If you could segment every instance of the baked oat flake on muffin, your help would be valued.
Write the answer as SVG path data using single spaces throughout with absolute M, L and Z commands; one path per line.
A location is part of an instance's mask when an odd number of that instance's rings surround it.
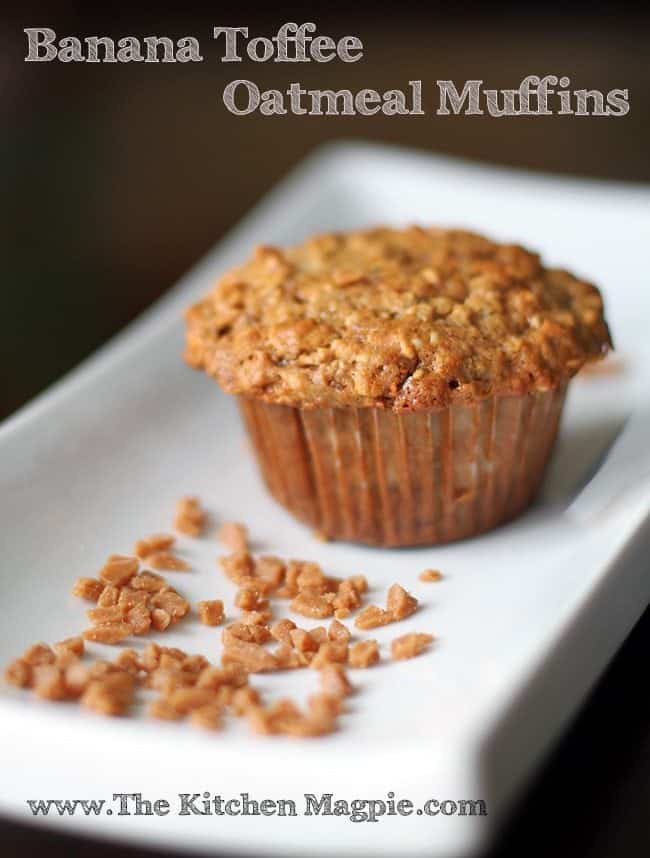
M 545 268 L 535 253 L 464 231 L 413 227 L 404 230 L 384 228 L 316 236 L 293 248 L 258 247 L 248 262 L 223 275 L 213 291 L 187 311 L 187 362 L 214 377 L 225 391 L 238 395 L 269 489 L 297 515 L 330 537 L 394 545 L 442 542 L 479 532 L 516 515 L 533 498 L 551 449 L 568 380 L 586 363 L 602 357 L 611 345 L 599 291 L 592 285 L 562 270 Z

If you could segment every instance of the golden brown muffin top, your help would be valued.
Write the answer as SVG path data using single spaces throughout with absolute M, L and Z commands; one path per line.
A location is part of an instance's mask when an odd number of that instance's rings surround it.
M 499 244 L 466 231 L 413 227 L 401 230 L 385 228 L 319 235 L 290 250 L 260 246 L 247 262 L 223 275 L 212 292 L 187 311 L 187 362 L 214 377 L 229 393 L 249 395 L 274 403 L 306 407 L 333 406 L 375 406 L 401 411 L 443 408 L 455 401 L 471 402 L 494 393 L 516 393 L 553 388 L 578 371 L 585 362 L 601 358 L 611 345 L 599 290 L 565 271 L 543 268 L 537 255 L 515 245 Z

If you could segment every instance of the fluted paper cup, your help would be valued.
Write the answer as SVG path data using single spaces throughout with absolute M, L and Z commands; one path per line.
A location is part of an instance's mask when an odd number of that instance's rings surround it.
M 529 505 L 540 485 L 555 440 L 567 384 L 552 390 L 516 395 L 495 395 L 473 405 L 458 404 L 441 411 L 397 413 L 375 408 L 320 408 L 311 410 L 270 404 L 251 398 L 239 397 L 239 406 L 249 432 L 265 483 L 273 496 L 296 517 L 327 538 L 387 546 L 405 546 L 439 544 L 477 535 L 515 517 Z

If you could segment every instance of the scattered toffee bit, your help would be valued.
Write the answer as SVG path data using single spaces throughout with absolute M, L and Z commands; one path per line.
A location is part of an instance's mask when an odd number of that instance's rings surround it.
M 375 605 L 369 605 L 356 616 L 355 625 L 358 629 L 366 630 L 379 627 L 388 624 L 394 620 L 390 612 Z
M 402 586 L 396 583 L 389 588 L 387 599 L 387 609 L 391 615 L 394 621 L 403 619 L 414 613 L 418 605 L 418 600 L 407 592 Z
M 252 556 L 246 551 L 240 551 L 229 555 L 220 557 L 218 561 L 228 578 L 234 582 L 239 583 L 253 576 L 255 569 Z
M 280 587 L 284 579 L 286 568 L 285 564 L 281 559 L 274 556 L 267 555 L 258 557 L 254 562 L 254 575 L 257 580 L 265 582 L 269 588 L 269 592 L 277 591 Z
M 73 589 L 73 595 L 95 602 L 97 606 L 88 610 L 87 615 L 93 625 L 83 633 L 82 637 L 87 640 L 108 644 L 117 644 L 131 635 L 142 635 L 148 633 L 152 627 L 155 631 L 162 631 L 185 616 L 190 610 L 189 602 L 170 586 L 162 576 L 148 570 L 138 571 L 140 560 L 136 557 L 126 557 L 119 555 L 111 555 L 98 575 L 100 580 L 89 578 L 78 578 Z
M 324 715 L 331 718 L 337 717 L 343 710 L 342 698 L 340 696 L 323 693 L 318 693 L 309 697 L 308 702 L 308 707 L 313 714 L 318 715 Z
M 92 672 L 87 665 L 78 661 L 67 666 L 64 670 L 63 675 L 63 679 L 68 696 L 72 700 L 78 699 L 82 695 L 90 680 Z
M 171 615 L 163 609 L 159 608 L 154 608 L 151 612 L 151 617 L 152 627 L 157 631 L 163 631 L 169 627 L 172 621 Z
M 168 534 L 155 534 L 151 536 L 137 541 L 134 547 L 134 554 L 141 559 L 145 559 L 151 555 L 160 552 L 167 551 L 172 547 L 175 542 L 175 537 Z
M 253 731 L 265 735 L 280 734 L 298 737 L 318 736 L 331 732 L 335 729 L 336 716 L 326 709 L 310 708 L 307 713 L 302 712 L 292 700 L 282 699 L 266 707 L 262 706 L 250 706 L 247 713 L 249 723 Z
M 237 522 L 225 522 L 218 531 L 218 538 L 229 550 L 233 552 L 248 551 L 248 532 L 246 526 Z
M 272 612 L 269 607 L 263 610 L 249 611 L 244 611 L 241 615 L 241 621 L 248 625 L 268 625 L 272 619 Z
M 209 626 L 217 626 L 224 622 L 224 606 L 222 600 L 215 599 L 202 601 L 198 602 L 198 614 L 200 622 Z
M 156 551 L 146 556 L 146 563 L 153 568 L 158 570 L 181 571 L 187 571 L 191 568 L 189 564 L 171 552 L 167 551 Z
M 176 530 L 189 536 L 196 537 L 201 535 L 205 527 L 207 519 L 207 514 L 202 508 L 197 497 L 187 496 L 178 501 L 176 511 L 174 522 L 174 526 Z
M 328 627 L 327 634 L 329 640 L 334 641 L 350 642 L 351 634 L 347 627 L 337 619 L 333 619 Z
M 134 557 L 118 555 L 111 555 L 106 562 L 99 574 L 100 580 L 105 584 L 120 587 L 128 583 L 138 570 L 139 564 L 138 558 Z
M 141 669 L 138 652 L 134 649 L 126 649 L 121 651 L 114 661 L 114 662 L 118 667 L 127 671 L 132 675 L 137 677 Z
M 34 666 L 45 664 L 50 664 L 56 661 L 56 656 L 54 652 L 47 644 L 41 642 L 33 645 L 26 650 L 23 656 L 23 660 L 28 664 Z
M 245 611 L 261 611 L 267 609 L 269 605 L 268 600 L 264 597 L 263 587 L 259 587 L 254 584 L 242 587 L 237 593 L 235 599 L 235 606 Z
M 313 653 L 307 652 L 303 652 L 293 649 L 289 644 L 281 644 L 275 649 L 274 654 L 279 670 L 291 670 L 301 668 L 307 666 L 313 656 Z
M 25 688 L 30 687 L 33 681 L 33 670 L 31 665 L 23 659 L 19 658 L 11 662 L 6 668 L 4 674 L 5 681 L 10 684 L 19 687 Z
M 190 608 L 189 602 L 181 596 L 172 587 L 155 592 L 151 598 L 151 604 L 153 608 L 158 608 L 164 610 L 170 615 L 172 623 L 181 619 L 189 612 Z
M 49 665 L 43 665 L 35 666 L 33 673 L 33 689 L 36 696 L 44 699 L 56 701 L 66 699 L 67 695 L 63 672 L 60 668 L 53 664 Z
M 380 658 L 377 640 L 372 639 L 356 642 L 349 650 L 348 662 L 351 668 L 367 668 L 378 663 Z
M 151 613 L 145 604 L 139 604 L 132 607 L 126 614 L 126 622 L 129 624 L 134 635 L 142 635 L 148 633 L 152 624 Z
M 326 694 L 340 698 L 345 697 L 352 693 L 354 689 L 348 678 L 346 673 L 342 665 L 334 663 L 330 663 L 321 669 L 320 674 L 320 679 L 322 691 Z
M 319 647 L 317 652 L 311 660 L 310 667 L 320 669 L 330 664 L 344 664 L 347 662 L 349 649 L 347 642 L 324 642 Z
M 334 615 L 334 595 L 330 593 L 321 594 L 313 592 L 299 592 L 290 604 L 291 610 L 306 617 L 317 618 L 326 618 Z
M 148 708 L 148 714 L 155 719 L 172 721 L 179 720 L 181 717 L 180 713 L 168 702 L 166 698 L 158 698 L 151 701 L 151 702 Z
M 133 677 L 125 671 L 119 671 L 108 675 L 102 678 L 91 681 L 83 692 L 80 701 L 82 705 L 100 714 L 112 716 L 124 715 L 133 701 L 134 697 L 135 683 Z
M 329 641 L 327 629 L 323 626 L 317 626 L 319 627 L 312 628 L 309 632 L 313 639 L 317 641 L 319 645 Z
M 122 621 L 126 617 L 127 609 L 125 605 L 117 604 L 108 607 L 98 607 L 87 611 L 86 614 L 91 621 L 96 624 Z
M 137 685 L 152 689 L 160 695 L 149 704 L 148 711 L 152 718 L 171 721 L 187 718 L 192 724 L 211 729 L 220 729 L 224 715 L 230 706 L 235 715 L 243 714 L 249 706 L 258 705 L 260 701 L 258 691 L 248 687 L 248 674 L 240 668 L 216 668 L 202 655 L 189 655 L 177 648 L 164 648 L 150 642 L 140 656 L 133 650 L 126 650 L 98 676 L 91 678 L 83 692 L 81 702 L 107 714 L 122 714 L 131 702 Z
M 273 638 L 279 642 L 284 644 L 291 645 L 291 631 L 296 629 L 296 624 L 290 619 L 286 618 L 275 622 L 270 628 L 270 633 Z
M 310 652 L 311 654 L 318 652 L 320 645 L 315 637 L 310 634 L 310 632 L 300 628 L 295 628 L 289 632 L 290 644 L 298 651 L 302 653 Z
M 131 624 L 126 622 L 116 621 L 118 622 L 101 622 L 84 631 L 83 635 L 86 640 L 107 644 L 116 644 L 120 642 L 131 635 L 133 631 Z
M 214 692 L 208 688 L 202 687 L 191 686 L 177 688 L 169 694 L 167 700 L 172 707 L 181 715 L 189 714 L 191 711 L 208 705 L 217 703 Z
M 98 607 L 105 608 L 117 605 L 120 597 L 121 589 L 111 584 L 105 585 L 97 601 Z
M 203 654 L 189 655 L 182 650 L 150 641 L 141 650 L 122 648 L 113 661 L 89 658 L 85 641 L 117 645 L 128 638 L 166 629 L 188 614 L 191 605 L 157 572 L 140 568 L 141 562 L 155 569 L 182 570 L 190 567 L 171 551 L 176 537 L 158 533 L 135 542 L 134 556 L 111 554 L 96 578 L 78 578 L 72 594 L 95 604 L 86 611 L 92 625 L 81 634 L 52 644 L 36 643 L 5 668 L 5 681 L 48 701 L 74 701 L 99 714 L 118 717 L 127 714 L 142 688 L 157 695 L 147 706 L 150 717 L 164 721 L 186 720 L 204 730 L 222 730 L 227 716 L 245 717 L 254 733 L 314 738 L 334 731 L 346 697 L 354 691 L 345 667 L 366 669 L 380 662 L 379 645 L 373 638 L 351 642 L 351 630 L 341 621 L 356 611 L 355 628 L 370 629 L 407 618 L 417 609 L 418 601 L 397 583 L 389 587 L 385 608 L 362 604 L 369 585 L 363 574 L 342 579 L 326 574 L 319 564 L 304 560 L 284 560 L 271 555 L 254 556 L 249 552 L 246 527 L 234 521 L 223 524 L 218 537 L 232 552 L 218 559 L 223 571 L 238 588 L 234 603 L 241 612 L 237 620 L 223 627 L 220 665 L 211 664 Z M 310 697 L 304 710 L 287 698 L 266 704 L 248 679 L 252 674 L 309 668 L 318 671 L 321 690 Z M 183 498 L 178 504 L 175 529 L 192 536 L 201 535 L 207 518 L 196 498 Z M 434 640 L 430 634 L 412 633 L 392 640 L 391 655 L 396 660 L 411 658 L 424 650 Z M 301 629 L 291 618 L 272 619 L 271 601 L 288 598 L 290 610 L 309 619 L 328 620 L 330 624 Z M 197 603 L 198 620 L 208 626 L 222 625 L 225 619 L 223 600 L 211 599 Z M 439 580 L 440 572 L 426 569 L 420 580 Z
M 391 644 L 391 655 L 394 660 L 399 660 L 408 659 L 416 656 L 431 644 L 434 639 L 432 635 L 424 633 L 410 633 L 394 639 Z
M 260 705 L 261 699 L 258 690 L 250 686 L 244 686 L 234 691 L 231 698 L 230 704 L 234 715 L 240 716 L 245 715 L 251 707 Z
M 141 590 L 153 593 L 158 592 L 167 588 L 167 583 L 163 577 L 147 570 L 141 572 L 131 580 L 130 587 L 135 590 Z
M 418 578 L 422 582 L 437 582 L 442 581 L 443 577 L 442 573 L 438 570 L 428 569 L 421 572 Z
M 355 627 L 362 629 L 371 629 L 404 619 L 414 613 L 418 605 L 418 600 L 410 594 L 400 585 L 396 583 L 389 588 L 385 610 L 375 605 L 369 605 L 358 614 L 355 620 Z
M 363 594 L 367 592 L 368 588 L 368 583 L 366 577 L 363 575 L 354 575 L 347 579 L 346 579 L 349 583 L 359 594 Z
M 367 586 L 364 578 L 361 578 L 357 577 L 340 582 L 335 597 L 333 601 L 334 613 L 337 619 L 341 619 L 346 617 L 360 606 L 362 602 L 362 596 Z
M 226 647 L 233 637 L 234 639 L 260 644 L 265 643 L 271 640 L 271 634 L 268 626 L 261 624 L 248 624 L 241 622 L 237 622 L 231 624 L 224 629 L 222 633 L 222 641 Z
M 81 577 L 76 580 L 72 590 L 72 594 L 80 598 L 93 602 L 97 602 L 105 586 L 102 582 L 94 578 L 86 577 Z
M 259 643 L 243 639 L 233 634 L 229 634 L 222 639 L 224 645 L 221 658 L 221 662 L 223 666 L 236 664 L 250 673 L 258 673 L 274 671 L 279 669 L 279 664 L 274 654 L 265 648 Z M 229 630 L 225 629 L 224 635 Z
M 189 715 L 189 719 L 192 724 L 201 728 L 211 730 L 217 730 L 222 728 L 223 724 L 222 716 L 223 710 L 221 705 L 214 703 L 209 703 L 191 710 Z

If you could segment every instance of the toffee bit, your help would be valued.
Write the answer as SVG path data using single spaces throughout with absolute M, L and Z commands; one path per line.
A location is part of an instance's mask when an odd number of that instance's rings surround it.
M 174 526 L 176 530 L 189 536 L 196 537 L 201 535 L 206 524 L 207 518 L 207 514 L 202 508 L 197 497 L 187 496 L 178 501 L 176 509 L 176 513 L 174 521 Z
M 391 655 L 394 660 L 401 660 L 415 657 L 431 644 L 434 639 L 432 635 L 424 633 L 409 633 L 394 639 L 391 644 Z
M 247 551 L 241 551 L 228 555 L 219 557 L 218 562 L 227 576 L 229 578 L 236 583 L 240 583 L 245 579 L 252 577 L 254 570 L 254 564 L 252 556 Z
M 413 614 L 417 608 L 418 604 L 418 600 L 410 594 L 400 585 L 396 583 L 389 588 L 387 599 L 387 609 L 394 620 L 401 620 Z
M 290 619 L 286 618 L 275 622 L 270 628 L 270 633 L 273 638 L 279 642 L 284 644 L 291 645 L 291 631 L 296 629 L 296 624 Z
M 348 662 L 351 667 L 356 668 L 367 668 L 376 664 L 379 662 L 379 649 L 377 641 L 373 639 L 361 641 L 354 644 L 349 651 Z
M 157 552 L 166 551 L 172 547 L 176 540 L 173 535 L 165 534 L 160 533 L 136 541 L 134 548 L 134 554 L 141 559 L 145 559 L 150 555 Z
M 223 524 L 219 530 L 218 535 L 219 541 L 227 547 L 232 552 L 248 551 L 248 532 L 246 526 L 240 523 L 231 521 Z
M 86 640 L 108 644 L 116 644 L 132 634 L 132 628 L 130 624 L 126 622 L 106 622 L 97 624 L 83 632 L 83 636 Z
M 172 553 L 168 551 L 157 551 L 147 556 L 146 561 L 153 569 L 175 571 L 188 571 L 192 567 L 185 561 Z
M 333 597 L 330 593 L 323 594 L 304 592 L 299 592 L 290 605 L 291 610 L 302 615 L 307 617 L 320 619 L 332 616 L 334 612 Z
M 217 626 L 224 622 L 224 606 L 222 600 L 216 599 L 214 600 L 206 600 L 198 602 L 198 611 L 199 621 L 204 624 L 210 626 Z
M 120 555 L 110 555 L 106 562 L 100 571 L 99 578 L 106 584 L 111 584 L 117 587 L 120 587 L 128 583 L 133 576 L 137 573 L 139 565 L 139 561 L 137 557 L 133 557 Z
M 358 614 L 355 620 L 355 626 L 360 629 L 365 630 L 374 628 L 386 625 L 393 621 L 393 615 L 388 611 L 375 605 L 369 605 Z
M 437 582 L 442 581 L 443 577 L 442 573 L 438 570 L 432 569 L 428 569 L 421 572 L 418 577 L 420 581 L 425 582 Z
M 105 587 L 104 583 L 94 578 L 88 577 L 81 577 L 76 579 L 72 590 L 72 594 L 77 597 L 96 603 Z
M 320 671 L 320 676 L 321 686 L 323 693 L 332 696 L 341 698 L 349 695 L 354 690 L 342 665 L 335 663 L 331 663 L 324 666 Z

